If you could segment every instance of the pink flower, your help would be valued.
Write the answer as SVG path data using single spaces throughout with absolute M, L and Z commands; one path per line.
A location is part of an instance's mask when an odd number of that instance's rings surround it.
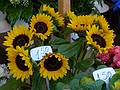
M 113 59 L 113 63 L 118 67 L 120 68 L 120 53 L 118 54 L 116 54 Z
M 109 54 L 107 53 L 103 53 L 101 54 L 97 54 L 96 57 L 102 60 L 104 63 L 109 62 Z
M 120 46 L 115 46 L 111 48 L 108 50 L 109 55 L 110 54 L 116 54 L 120 53 Z
M 110 66 L 116 68 L 120 68 L 120 46 L 115 46 L 111 48 L 108 50 L 108 53 L 97 54 L 96 57 L 100 59 L 101 59 L 102 63 L 103 62 L 108 66 Z

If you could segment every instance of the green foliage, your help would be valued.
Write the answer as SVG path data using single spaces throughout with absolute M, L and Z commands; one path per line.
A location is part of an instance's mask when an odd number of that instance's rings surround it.
M 61 53 L 69 58 L 70 57 L 74 56 L 74 55 L 78 54 L 78 53 L 80 50 L 80 48 L 83 41 L 84 43 L 83 39 L 79 39 L 79 40 L 72 43 L 70 43 L 66 40 L 61 38 L 55 37 L 54 39 L 50 41 L 51 46 L 53 46 L 53 48 L 57 48 L 59 53 Z
M 50 45 L 56 48 L 58 48 L 60 45 L 65 44 L 69 44 L 70 42 L 64 39 L 57 37 L 55 37 L 48 43 L 52 44 Z
M 33 10 L 32 5 L 31 3 L 28 7 L 24 7 L 21 9 L 23 9 L 21 14 L 21 18 L 27 22 L 30 21 L 31 16 L 32 18 Z
M 56 90 L 64 90 L 66 86 L 66 89 L 71 90 L 105 90 L 105 85 L 104 81 L 99 80 L 95 81 L 93 80 L 92 76 L 88 75 L 88 73 L 82 72 L 78 74 L 72 79 L 71 80 L 70 82 L 66 84 L 62 82 L 57 83 L 56 86 Z
M 6 11 L 7 15 L 7 19 L 10 24 L 12 25 L 16 24 L 15 23 L 19 18 L 20 17 L 22 8 L 18 6 L 14 7 L 15 6 L 11 5 L 7 7 Z
M 78 63 L 77 64 L 78 67 L 82 70 L 86 70 L 87 69 L 94 64 L 94 59 L 92 58 L 88 58 L 84 60 L 82 60 Z
M 117 73 L 113 75 L 113 76 L 110 80 L 110 90 L 120 90 L 120 72 L 117 72 Z
M 104 81 L 99 80 L 94 82 L 88 82 L 87 84 L 87 82 L 81 85 L 80 86 L 81 89 L 84 90 L 102 90 L 102 89 L 104 86 Z
M 92 12 L 93 4 L 91 2 L 95 0 L 72 0 L 72 6 L 71 4 L 72 8 L 72 11 L 76 12 L 74 13 L 78 15 L 84 14 L 82 15 L 89 14 Z
M 104 82 L 100 80 L 96 81 L 95 82 L 90 74 L 88 75 L 87 71 L 86 73 L 84 72 L 80 72 L 79 74 L 74 77 L 77 79 L 75 79 L 71 82 L 77 84 L 75 86 L 73 85 L 74 86 L 70 88 L 75 88 L 71 90 L 75 90 L 76 87 L 76 90 L 102 90 L 102 89 L 104 86 Z M 79 84 L 78 82 L 79 79 Z
M 20 5 L 13 5 L 8 1 L 10 0 L 0 0 L 0 10 L 7 14 L 6 18 L 11 25 L 13 26 L 19 18 L 24 20 L 28 22 L 30 18 L 33 14 L 33 13 L 32 10 L 33 12 L 32 7 L 33 7 L 31 2 L 27 7 Z
M 107 66 L 105 65 L 100 65 L 96 68 L 98 69 L 107 68 Z
M 59 81 L 56 85 L 55 89 L 58 90 L 63 90 L 65 85 L 64 83 L 60 82 Z
M 29 7 L 24 7 L 20 5 L 13 6 L 9 1 L 10 0 L 3 1 L 5 0 L 0 0 L 1 4 L 0 2 L 0 10 L 6 13 L 7 14 L 6 18 L 11 25 L 14 25 L 17 20 L 21 17 L 22 17 L 22 19 L 26 20 L 27 22 L 29 18 L 32 14 L 32 5 L 27 6 Z
M 30 90 L 45 90 L 45 85 L 44 87 L 45 83 L 44 85 L 45 82 L 45 79 L 41 78 L 39 72 L 38 68 L 37 68 L 35 64 L 33 68 L 34 70 L 34 71 L 32 79 L 32 89 Z
M 83 77 L 88 75 L 89 74 L 85 72 L 81 72 L 77 74 L 74 76 L 74 79 L 77 79 L 81 80 Z
M 71 90 L 79 90 L 79 80 L 78 79 L 74 79 L 70 82 L 70 86 Z
M 79 40 L 74 42 L 70 44 L 64 44 L 59 46 L 58 48 L 58 52 L 61 53 L 69 58 L 77 54 L 78 54 L 79 50 L 80 52 L 81 45 L 83 41 L 83 39 L 79 39 Z
M 7 82 L 7 83 L 0 87 L 0 90 L 18 90 L 16 89 L 23 85 L 23 83 L 19 80 L 13 79 L 15 78 L 10 77 L 10 78 Z
M 4 12 L 5 12 L 7 8 L 11 3 L 10 4 L 9 0 L 0 0 L 0 10 Z

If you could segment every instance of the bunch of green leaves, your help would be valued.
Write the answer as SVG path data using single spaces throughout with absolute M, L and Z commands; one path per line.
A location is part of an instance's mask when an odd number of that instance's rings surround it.
M 76 15 L 84 15 L 89 14 L 93 11 L 95 10 L 92 8 L 95 8 L 93 3 L 95 2 L 93 1 L 98 1 L 96 2 L 101 3 L 101 0 L 71 0 L 72 11 L 74 11 Z M 95 11 L 96 13 L 96 8 Z
M 116 69 L 116 72 L 110 80 L 110 90 L 120 90 L 120 70 L 118 69 Z
M 32 14 L 33 10 L 33 8 L 32 4 L 33 6 L 32 2 L 29 2 L 29 5 L 27 7 L 20 5 L 21 4 L 15 5 L 11 4 L 9 0 L 0 0 L 1 4 L 0 2 L 0 10 L 5 13 L 6 13 L 7 17 L 6 15 L 6 18 L 11 25 L 14 25 L 15 23 L 19 18 L 25 20 L 27 23 L 29 21 L 31 16 L 32 16 L 33 12 Z
M 101 80 L 95 81 L 93 79 L 90 73 L 84 72 L 82 72 L 78 74 L 74 77 L 72 78 L 74 79 L 70 79 L 72 80 L 68 82 L 70 83 L 65 84 L 67 83 L 62 82 L 58 82 L 56 85 L 55 90 L 65 90 L 63 89 L 67 90 L 65 89 L 72 90 L 105 90 L 105 83 L 102 81 Z M 88 75 L 89 73 L 90 75 Z

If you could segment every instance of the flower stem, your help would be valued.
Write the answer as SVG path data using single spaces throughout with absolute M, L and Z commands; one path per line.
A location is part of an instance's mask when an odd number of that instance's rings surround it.
M 50 86 L 48 78 L 46 78 L 46 81 L 47 89 L 50 90 Z

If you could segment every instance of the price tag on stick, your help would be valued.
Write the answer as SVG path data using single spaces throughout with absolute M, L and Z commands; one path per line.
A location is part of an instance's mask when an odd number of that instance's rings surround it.
M 37 47 L 30 50 L 30 54 L 32 58 L 34 61 L 38 61 L 42 59 L 43 57 L 43 55 L 44 57 L 46 53 L 52 53 L 52 49 L 51 46 L 39 46 L 41 47 Z
M 95 80 L 101 80 L 105 81 L 106 85 L 106 89 L 109 90 L 109 79 L 112 78 L 112 77 L 115 73 L 114 69 L 111 67 L 107 67 L 109 68 L 105 68 L 97 70 L 93 72 L 93 76 Z

